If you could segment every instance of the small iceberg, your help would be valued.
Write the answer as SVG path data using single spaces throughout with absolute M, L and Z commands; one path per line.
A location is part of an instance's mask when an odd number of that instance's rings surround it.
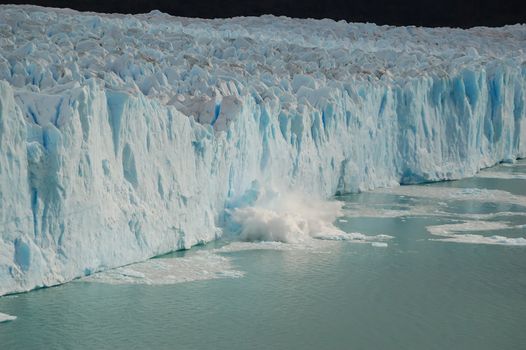
M 17 317 L 15 316 L 10 315 L 2 313 L 0 313 L 0 323 L 7 322 L 11 321 L 16 320 Z

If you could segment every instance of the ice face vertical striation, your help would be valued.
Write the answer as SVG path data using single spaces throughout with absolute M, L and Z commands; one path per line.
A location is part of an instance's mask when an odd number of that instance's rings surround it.
M 336 194 L 408 183 L 460 178 L 501 161 L 510 161 L 526 155 L 525 101 L 526 97 L 526 26 L 518 25 L 495 29 L 475 28 L 470 30 L 380 26 L 321 20 L 297 20 L 270 16 L 216 20 L 176 18 L 156 12 L 143 15 L 103 15 L 28 6 L 0 6 L 0 282 L 0 295 L 55 284 L 97 271 L 134 262 L 220 237 L 228 209 L 252 205 L 262 191 L 288 191 L 323 198 Z

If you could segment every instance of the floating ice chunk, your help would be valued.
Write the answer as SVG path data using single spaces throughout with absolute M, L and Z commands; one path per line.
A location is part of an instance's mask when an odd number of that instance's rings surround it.
M 477 177 L 486 178 L 507 179 L 513 179 L 526 180 L 526 174 L 517 174 L 504 172 L 490 171 L 482 171 L 475 176 Z
M 404 209 L 392 209 L 393 203 L 381 203 L 383 202 L 369 204 L 359 203 L 349 203 L 345 205 L 344 213 L 346 217 L 355 218 L 399 218 L 410 217 L 434 217 L 467 220 L 488 220 L 502 217 L 519 216 L 526 216 L 526 212 L 520 211 L 508 211 L 485 213 L 470 213 L 446 211 L 448 204 L 444 202 L 438 202 L 433 201 L 429 202 L 415 202 L 404 206 Z M 389 209 L 384 208 L 389 206 Z
M 232 242 L 219 248 L 214 249 L 213 252 L 221 253 L 241 251 L 250 250 L 287 250 L 292 249 L 293 245 L 287 244 L 287 243 L 267 241 L 259 242 L 248 242 L 239 241 L 235 242 Z
M 460 232 L 480 231 L 503 230 L 508 229 L 521 228 L 523 225 L 516 226 L 512 226 L 506 223 L 485 221 L 472 221 L 463 223 L 429 226 L 425 228 L 432 234 L 445 237 L 443 238 L 430 239 L 436 241 L 463 243 L 498 245 L 510 245 L 521 246 L 526 245 L 526 238 L 519 237 L 513 238 L 496 235 L 490 236 L 486 236 L 475 234 L 457 234 Z
M 457 235 L 453 235 L 445 238 L 433 239 L 431 240 L 435 241 L 448 242 L 461 243 L 482 244 L 495 245 L 518 246 L 526 246 L 526 238 L 519 237 L 517 238 L 513 238 L 495 235 L 493 236 L 485 236 L 473 234 L 459 234 Z
M 382 242 L 373 242 L 370 244 L 374 247 L 388 247 L 388 243 Z
M 0 323 L 5 322 L 16 320 L 17 317 L 15 316 L 9 315 L 4 313 L 0 313 Z
M 244 251 L 273 250 L 271 251 L 286 251 L 307 250 L 315 253 L 327 247 L 322 244 L 325 242 L 314 240 L 304 242 L 291 244 L 292 243 L 275 242 L 267 241 L 255 242 L 235 241 L 221 247 L 212 250 L 213 253 L 230 253 Z
M 427 226 L 426 228 L 428 232 L 434 235 L 446 236 L 451 235 L 457 232 L 476 231 L 503 230 L 502 229 L 514 228 L 513 227 L 503 222 L 481 221 L 468 221 L 462 223 Z
M 362 233 L 356 232 L 347 233 L 345 232 L 337 232 L 332 234 L 327 234 L 315 236 L 315 238 L 325 240 L 345 241 L 362 242 L 368 242 L 380 240 L 389 240 L 393 238 L 392 236 L 382 234 L 378 235 L 366 235 Z
M 474 188 L 460 188 L 429 186 L 417 186 L 412 185 L 408 186 L 402 186 L 391 188 L 382 188 L 376 190 L 373 192 L 397 195 L 402 195 L 414 197 L 429 198 L 436 200 L 469 201 L 504 203 L 526 206 L 526 196 L 520 195 L 515 195 L 509 192 L 502 190 L 494 190 Z

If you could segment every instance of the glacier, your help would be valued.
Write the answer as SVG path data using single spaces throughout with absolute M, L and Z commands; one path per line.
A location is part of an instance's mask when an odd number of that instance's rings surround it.
M 495 163 L 526 157 L 526 25 L 468 29 L 402 27 L 268 16 L 209 20 L 172 17 L 157 11 L 139 15 L 99 14 L 29 6 L 1 5 L 0 10 L 0 272 L 0 295 L 49 286 L 179 249 L 183 249 L 221 237 L 232 225 L 231 210 L 254 207 L 263 193 L 302 193 L 319 200 L 338 194 L 413 183 L 463 178 Z

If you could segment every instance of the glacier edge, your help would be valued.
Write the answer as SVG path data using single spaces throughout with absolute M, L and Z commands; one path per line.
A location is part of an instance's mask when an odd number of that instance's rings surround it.
M 245 96 L 242 109 L 223 132 L 198 123 L 170 107 L 161 106 L 154 100 L 106 90 L 92 81 L 89 86 L 72 90 L 67 97 L 70 101 L 67 113 L 71 116 L 62 124 L 28 125 L 16 104 L 14 90 L 4 82 L 0 82 L 1 124 L 2 164 L 2 220 L 4 227 L 0 260 L 0 294 L 28 290 L 35 287 L 56 284 L 96 271 L 122 265 L 211 240 L 222 234 L 218 226 L 224 208 L 255 185 L 277 185 L 326 197 L 331 195 L 407 183 L 459 178 L 472 175 L 481 168 L 525 156 L 524 91 L 523 73 L 516 69 L 502 78 L 478 73 L 485 83 L 478 92 L 478 105 L 473 110 L 466 95 L 458 96 L 455 85 L 461 76 L 439 84 L 451 98 L 438 107 L 431 104 L 437 83 L 424 78 L 398 90 L 372 87 L 358 104 L 341 92 L 335 104 L 327 103 L 321 111 L 314 109 L 301 115 L 288 116 L 285 123 L 276 112 L 280 109 Z M 498 94 L 505 96 L 497 107 L 488 86 L 493 79 L 513 80 L 515 84 L 503 84 Z

